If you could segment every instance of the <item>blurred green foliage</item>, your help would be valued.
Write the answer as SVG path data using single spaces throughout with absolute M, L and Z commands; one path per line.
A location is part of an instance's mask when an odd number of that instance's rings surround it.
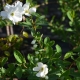
M 19 35 L 13 34 L 15 35 L 10 35 L 5 38 L 0 38 L 0 52 L 1 50 L 0 57 L 0 80 L 5 80 L 3 79 L 10 78 L 11 80 L 15 77 L 19 78 L 17 79 L 25 78 L 29 80 L 45 80 L 45 78 L 40 78 L 36 77 L 36 72 L 33 71 L 33 66 L 34 68 L 37 64 L 35 63 L 41 62 L 48 65 L 48 74 L 49 80 L 80 80 L 80 6 L 80 0 L 58 0 L 57 2 L 59 5 L 60 6 L 59 9 L 62 14 L 60 20 L 56 19 L 56 16 L 53 15 L 51 20 L 47 20 L 49 19 L 44 15 L 37 13 L 32 14 L 30 17 L 25 17 L 25 21 L 20 22 L 16 24 L 23 28 L 20 34 Z M 55 44 L 55 41 L 51 41 L 49 37 L 44 37 L 44 35 L 39 32 L 38 29 L 40 29 L 44 26 L 46 26 L 51 29 L 51 31 L 53 34 L 53 36 L 56 35 L 58 36 L 58 38 L 65 42 L 67 42 L 73 46 L 73 49 L 64 54 L 64 55 L 62 54 L 63 50 L 61 48 L 58 44 Z M 25 41 L 24 37 L 27 39 L 29 36 L 27 32 L 23 30 L 24 28 L 24 27 L 29 30 L 31 34 L 30 35 L 33 39 L 31 43 L 31 50 L 33 50 L 33 52 L 31 53 L 27 53 L 27 49 L 25 49 L 26 51 L 26 57 L 24 53 L 24 52 L 20 50 L 22 47 L 22 50 L 24 46 L 22 46 L 22 44 L 27 45 L 29 45 L 25 42 L 26 43 L 22 43 Z M 0 24 L 1 28 L 3 26 L 9 25 L 12 23 L 8 20 L 2 20 L 0 17 Z M 7 0 L 7 3 L 11 3 L 14 1 L 10 0 Z M 45 3 L 48 1 L 46 0 L 43 2 Z M 20 0 L 23 2 L 24 2 L 24 0 Z M 30 1 L 29 0 L 25 0 L 28 1 Z M 55 46 L 55 48 L 52 47 Z M 8 65 L 7 66 L 7 67 L 4 66 Z M 32 3 L 34 6 L 33 2 Z M 47 10 L 42 10 L 45 11 Z M 67 23 L 66 21 L 67 19 Z M 31 1 L 33 0 L 30 0 Z

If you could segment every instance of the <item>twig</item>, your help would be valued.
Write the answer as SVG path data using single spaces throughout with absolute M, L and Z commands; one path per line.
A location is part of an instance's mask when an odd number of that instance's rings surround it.
M 13 27 L 14 26 L 10 26 L 10 34 L 13 35 L 14 34 Z
M 6 26 L 7 36 L 9 36 L 10 35 L 9 26 Z
M 4 8 L 5 4 L 5 0 L 2 0 L 2 5 Z
M 11 35 L 10 34 L 9 26 L 6 26 L 7 36 Z M 5 0 L 2 0 L 2 5 L 4 10 L 5 3 L 6 4 Z
M 69 65 L 69 69 L 73 66 L 75 62 L 72 62 L 70 66 Z

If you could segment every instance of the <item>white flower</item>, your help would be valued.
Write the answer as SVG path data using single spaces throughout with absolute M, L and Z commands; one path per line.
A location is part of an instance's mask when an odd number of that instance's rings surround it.
M 4 8 L 4 11 L 1 11 L 2 20 L 3 19 L 5 19 L 6 18 L 10 20 L 15 24 L 17 22 L 22 21 L 22 12 L 23 14 L 22 2 L 18 1 L 13 5 L 11 5 L 7 4 Z
M 4 6 L 4 11 L 1 11 L 1 13 L 2 19 L 6 19 L 7 17 L 7 12 L 8 12 L 10 8 L 15 7 L 12 5 L 6 4 L 5 8 Z
M 13 22 L 15 24 L 17 22 L 22 21 L 22 11 L 23 11 L 21 6 L 15 6 L 17 7 L 10 8 L 8 12 L 7 13 L 7 18 Z
M 24 10 L 23 14 L 25 14 L 27 16 L 31 16 L 31 14 L 36 12 L 36 7 L 28 8 L 30 7 L 30 3 L 27 3 L 23 5 L 23 10 Z
M 22 21 L 22 15 L 24 14 L 28 16 L 29 16 L 33 13 L 36 12 L 36 8 L 35 7 L 29 8 L 30 4 L 31 3 L 27 3 L 23 5 L 23 3 L 19 1 L 18 1 L 14 3 L 14 5 L 5 4 L 7 5 L 4 7 L 4 11 L 1 11 L 0 16 L 2 16 L 2 19 L 6 19 L 6 18 L 12 21 L 14 24 L 20 21 Z
M 34 66 L 33 71 L 37 71 L 39 72 L 35 75 L 38 77 L 42 77 L 43 78 L 48 74 L 48 70 L 47 65 L 42 63 L 43 62 L 38 62 L 37 65 L 37 67 L 35 67 Z

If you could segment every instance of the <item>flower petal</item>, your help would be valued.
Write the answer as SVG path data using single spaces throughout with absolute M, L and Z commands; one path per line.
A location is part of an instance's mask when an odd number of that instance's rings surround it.
M 9 20 L 11 20 L 12 22 L 13 18 L 12 16 L 8 14 L 8 16 L 7 16 Z
M 20 6 L 16 6 L 14 9 L 15 12 L 19 12 L 19 14 L 23 14 L 23 8 Z
M 29 9 L 30 14 L 37 12 L 36 11 L 36 7 L 33 7 Z
M 44 71 L 45 76 L 48 72 L 48 68 L 45 68 Z
M 14 7 L 14 5 L 5 4 L 7 5 L 4 7 L 5 12 L 6 11 L 10 10 L 9 9 Z
M 35 75 L 38 77 L 41 77 L 41 72 L 39 72 Z
M 17 6 L 21 6 L 22 8 L 23 3 L 19 1 L 18 0 L 15 4 L 15 8 Z
M 39 71 L 40 69 L 40 67 L 35 67 L 34 66 L 33 71 Z
M 16 22 L 22 21 L 22 15 L 18 14 L 17 13 L 14 17 L 13 15 L 13 20 Z
M 39 72 L 35 75 L 38 77 L 43 77 L 41 78 L 45 77 L 45 76 L 44 72 Z
M 42 62 L 38 62 L 37 64 L 40 68 L 41 66 L 42 68 L 43 64 Z
M 1 13 L 2 19 L 8 18 L 7 17 L 7 12 L 5 11 L 1 11 Z
M 26 10 L 28 10 L 30 5 L 30 3 L 27 3 L 23 5 L 23 9 Z
M 42 66 L 45 68 L 47 68 L 47 65 L 45 64 Z
M 6 6 L 5 5 L 4 10 L 8 10 L 10 7 L 9 3 L 8 5 L 7 3 Z
M 41 77 L 45 77 L 46 73 L 45 75 L 44 71 L 43 71 L 40 73 Z

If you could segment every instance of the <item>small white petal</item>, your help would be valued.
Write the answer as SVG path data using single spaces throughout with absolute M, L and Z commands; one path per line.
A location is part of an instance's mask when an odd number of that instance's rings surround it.
M 45 76 L 44 72 L 39 72 L 35 75 L 38 77 L 43 77 L 41 78 L 45 77 Z
M 44 70 L 44 74 L 47 74 L 48 72 L 48 68 L 45 68 Z
M 15 3 L 15 7 L 18 6 L 22 6 L 24 4 L 22 2 L 18 1 Z
M 1 13 L 2 19 L 8 18 L 7 17 L 7 12 L 5 11 L 1 11 Z
M 45 64 L 42 66 L 45 68 L 47 68 L 47 65 Z
M 40 69 L 40 67 L 35 67 L 34 66 L 33 71 L 39 71 Z
M 30 5 L 30 3 L 27 3 L 23 5 L 23 9 L 26 10 L 28 10 Z
M 40 74 L 42 76 L 40 77 L 45 77 L 46 73 L 45 75 L 43 70 Z
M 38 77 L 41 77 L 41 72 L 39 72 L 35 75 Z
M 40 68 L 41 66 L 42 68 L 43 64 L 42 62 L 38 62 L 37 64 Z
M 35 13 L 36 12 L 36 8 L 34 7 L 33 7 L 29 9 L 30 14 Z

